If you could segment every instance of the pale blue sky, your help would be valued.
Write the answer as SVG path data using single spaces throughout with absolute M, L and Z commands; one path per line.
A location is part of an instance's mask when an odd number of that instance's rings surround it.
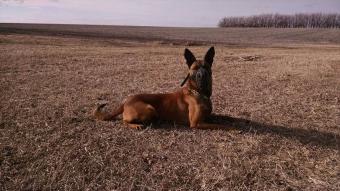
M 340 0 L 0 0 L 0 23 L 9 22 L 32 23 L 56 23 L 79 24 L 98 24 L 121 25 L 137 25 L 160 26 L 188 26 L 215 27 L 220 19 L 225 16 L 242 16 L 266 13 L 279 13 L 286 14 L 315 12 L 334 13 L 340 13 Z

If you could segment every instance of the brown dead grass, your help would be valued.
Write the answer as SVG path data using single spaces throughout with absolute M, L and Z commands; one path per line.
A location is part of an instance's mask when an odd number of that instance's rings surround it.
M 10 35 L 0 34 L 0 41 L 0 115 L 0 189 L 7 190 L 189 190 L 339 190 L 339 134 L 339 101 L 340 45 L 289 45 L 281 47 L 230 47 L 222 45 L 216 46 L 216 58 L 213 67 L 214 80 L 212 101 L 215 115 L 211 120 L 216 123 L 226 124 L 237 127 L 238 131 L 218 130 L 194 130 L 174 124 L 155 125 L 142 131 L 131 130 L 123 125 L 121 121 L 105 122 L 92 120 L 90 113 L 97 103 L 108 101 L 114 106 L 128 95 L 143 92 L 161 92 L 172 91 L 178 87 L 186 72 L 182 55 L 184 46 L 150 42 L 137 42 L 125 40 L 89 39 L 78 37 L 61 37 L 30 35 Z M 199 57 L 203 56 L 208 46 L 193 46 L 192 50 Z M 245 60 L 239 59 L 253 56 L 257 59 Z

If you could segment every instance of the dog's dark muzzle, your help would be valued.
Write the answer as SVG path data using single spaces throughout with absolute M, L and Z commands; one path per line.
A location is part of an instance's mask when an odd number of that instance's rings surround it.
M 196 74 L 191 77 L 194 77 L 198 87 L 198 91 L 203 94 L 209 97 L 211 96 L 211 82 L 212 84 L 211 76 L 210 72 L 207 69 L 201 68 L 197 70 Z
M 211 71 L 208 70 L 204 68 L 200 68 L 192 74 L 188 73 L 187 77 L 185 78 L 181 84 L 182 87 L 190 77 L 191 80 L 193 80 L 196 82 L 199 93 L 200 93 L 206 96 L 210 97 L 212 93 L 212 82 Z

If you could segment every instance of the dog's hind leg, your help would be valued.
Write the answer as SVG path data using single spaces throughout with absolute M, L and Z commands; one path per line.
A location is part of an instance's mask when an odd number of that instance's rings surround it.
M 102 104 L 100 105 L 95 109 L 93 113 L 96 119 L 107 121 L 107 120 L 111 120 L 115 119 L 115 117 L 123 113 L 124 107 L 124 105 L 120 105 L 119 107 L 115 109 L 111 112 L 103 111 L 103 108 L 108 104 Z
M 130 103 L 125 105 L 124 108 L 123 117 L 123 121 L 128 124 L 129 127 L 137 129 L 141 129 L 145 126 L 144 125 L 151 122 L 158 117 L 158 114 L 155 108 L 151 105 L 141 101 L 137 101 L 139 102 Z
M 128 127 L 139 130 L 145 129 L 145 125 L 143 124 L 128 123 L 125 123 L 129 126 Z

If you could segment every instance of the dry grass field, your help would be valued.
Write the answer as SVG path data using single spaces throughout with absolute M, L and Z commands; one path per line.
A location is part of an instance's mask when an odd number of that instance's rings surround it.
M 1 24 L 0 32 L 0 190 L 340 190 L 339 124 L 340 66 L 340 29 L 215 29 L 135 27 L 98 27 L 99 33 L 92 25 L 87 31 L 85 26 L 13 25 Z M 122 101 L 127 95 L 145 92 L 169 92 L 178 88 L 187 71 L 183 56 L 184 47 L 188 47 L 201 59 L 210 45 L 215 45 L 216 55 L 213 67 L 213 113 L 212 122 L 234 127 L 238 130 L 196 130 L 176 124 L 155 124 L 142 131 L 127 128 L 120 120 L 109 122 L 97 121 L 92 118 L 91 113 L 98 103 L 108 102 L 113 107 Z

